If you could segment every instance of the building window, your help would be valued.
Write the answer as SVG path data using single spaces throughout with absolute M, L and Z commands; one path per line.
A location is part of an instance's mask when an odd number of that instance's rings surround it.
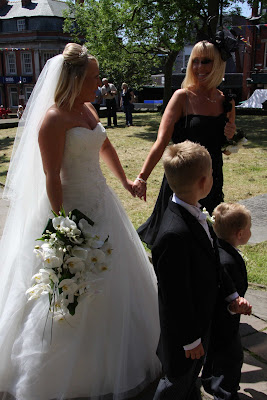
M 16 56 L 14 52 L 7 52 L 6 55 L 6 59 L 7 75 L 16 75 L 17 71 L 16 70 Z
M 22 68 L 23 74 L 32 74 L 32 56 L 30 52 L 23 52 L 25 53 L 21 53 L 22 61 Z
M 26 30 L 26 26 L 25 19 L 18 19 L 17 22 L 17 30 L 20 31 L 24 31 Z
M 10 106 L 14 108 L 18 107 L 19 102 L 18 102 L 19 100 L 18 91 L 16 87 L 10 87 L 9 92 L 10 102 Z
M 42 66 L 44 66 L 48 59 L 49 59 L 57 55 L 58 53 L 51 51 L 45 51 L 47 52 L 43 52 L 42 57 L 43 58 L 42 61 Z
M 27 103 L 33 90 L 33 87 L 25 87 L 25 104 Z

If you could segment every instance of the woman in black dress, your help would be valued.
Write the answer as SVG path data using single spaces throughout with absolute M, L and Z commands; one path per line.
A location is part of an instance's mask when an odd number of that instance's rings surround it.
M 194 46 L 188 64 L 186 75 L 182 85 L 182 89 L 177 90 L 173 95 L 168 104 L 162 118 L 157 138 L 148 155 L 139 175 L 135 181 L 135 192 L 137 196 L 145 199 L 146 193 L 146 182 L 153 169 L 160 159 L 164 150 L 171 140 L 175 143 L 181 142 L 187 139 L 199 143 L 207 148 L 211 155 L 213 167 L 213 187 L 209 195 L 201 201 L 201 205 L 211 213 L 216 206 L 223 201 L 223 174 L 222 170 L 223 164 L 221 147 L 227 139 L 232 138 L 236 130 L 234 101 L 216 88 L 221 82 L 224 76 L 226 62 L 222 59 L 221 54 L 214 44 L 207 41 L 201 41 Z M 155 207 L 151 216 L 138 230 L 139 235 L 144 242 L 151 246 L 155 240 L 163 214 L 166 208 L 168 200 L 172 193 L 164 176 L 160 192 Z

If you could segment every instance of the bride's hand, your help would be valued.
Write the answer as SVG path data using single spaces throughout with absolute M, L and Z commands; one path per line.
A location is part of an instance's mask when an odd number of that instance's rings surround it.
M 136 196 L 133 186 L 134 183 L 130 180 L 127 178 L 126 177 L 126 181 L 123 182 L 123 184 L 124 188 L 130 192 L 133 197 L 137 197 Z
M 147 186 L 145 181 L 141 180 L 138 180 L 138 178 L 134 181 L 133 185 L 134 191 L 136 196 L 137 196 L 145 201 L 146 201 L 146 190 Z

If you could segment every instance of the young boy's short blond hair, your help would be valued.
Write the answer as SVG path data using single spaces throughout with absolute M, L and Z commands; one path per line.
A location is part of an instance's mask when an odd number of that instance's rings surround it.
M 196 183 L 200 178 L 208 173 L 212 165 L 212 163 L 210 155 L 206 148 L 197 143 L 186 140 L 184 142 L 172 145 L 167 147 L 163 155 L 163 163 L 167 180 L 171 189 L 172 189 L 175 194 L 179 194 L 191 191 L 192 185 Z
M 249 210 L 243 205 L 236 203 L 221 203 L 214 209 L 213 214 L 215 218 L 215 222 L 213 228 L 217 236 L 221 239 L 227 241 L 240 230 L 245 229 L 251 218 L 251 214 Z

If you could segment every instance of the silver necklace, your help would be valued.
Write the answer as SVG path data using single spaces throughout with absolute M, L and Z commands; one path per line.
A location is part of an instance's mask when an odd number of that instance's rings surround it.
M 217 99 L 213 100 L 211 99 L 207 96 L 203 94 L 202 94 L 206 99 L 212 103 L 216 103 L 217 101 Z

